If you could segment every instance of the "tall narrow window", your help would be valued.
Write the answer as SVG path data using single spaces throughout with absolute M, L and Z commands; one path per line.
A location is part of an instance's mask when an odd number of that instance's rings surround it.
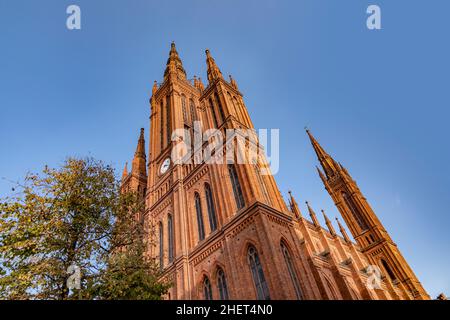
M 200 241 L 204 239 L 205 238 L 204 225 L 202 211 L 200 197 L 198 193 L 195 193 L 194 197 L 195 199 L 195 205 L 197 217 L 198 230 L 199 238 Z
M 214 94 L 214 95 L 218 108 L 220 116 L 221 116 L 221 121 L 224 122 L 225 120 L 225 116 L 222 104 L 216 91 Z
M 235 166 L 231 164 L 228 164 L 228 169 L 231 182 L 235 199 L 238 210 L 244 207 L 245 203 L 241 187 Z
M 302 291 L 301 290 L 299 281 L 290 253 L 284 242 L 281 242 L 281 248 L 288 270 L 290 277 L 296 293 L 297 299 L 303 299 Z
M 169 263 L 173 262 L 174 256 L 174 237 L 173 222 L 173 218 L 171 214 L 169 214 L 168 217 L 168 234 L 169 248 L 168 253 Z
M 224 272 L 220 267 L 217 272 L 217 286 L 219 290 L 220 299 L 223 300 L 227 300 L 229 299 L 228 292 L 227 284 L 225 274 Z
M 209 101 L 211 112 L 212 115 L 215 128 L 216 128 L 220 127 L 218 126 L 218 122 L 215 110 L 214 105 L 211 98 L 209 98 Z
M 183 94 L 181 97 L 182 110 L 183 116 L 183 120 L 186 125 L 188 122 L 187 109 L 186 102 L 186 98 Z
M 267 204 L 271 204 L 271 203 L 267 188 L 262 176 L 261 171 L 258 165 L 256 164 L 254 165 L 255 169 L 256 175 L 258 179 L 259 183 L 261 187 Z
M 389 277 L 392 281 L 395 281 L 397 279 L 395 275 L 387 263 L 384 259 L 381 259 L 381 262 Z
M 368 229 L 367 225 L 365 221 L 361 216 L 358 211 L 352 199 L 350 199 L 350 198 L 346 192 L 342 192 L 342 196 L 346 205 L 352 214 L 355 219 L 361 230 L 365 230 Z
M 267 284 L 265 278 L 264 274 L 257 250 L 251 245 L 248 250 L 248 260 L 253 278 L 256 290 L 258 300 L 270 300 L 270 296 Z
M 215 231 L 217 228 L 217 221 L 214 203 L 211 190 L 210 185 L 206 183 L 205 186 L 205 193 L 207 205 L 210 227 L 211 231 Z
M 167 96 L 166 109 L 166 138 L 167 144 L 170 144 L 171 140 L 171 107 L 170 96 Z
M 191 98 L 190 101 L 190 109 L 191 123 L 193 127 L 194 123 L 196 120 L 197 119 L 196 114 L 194 102 Z
M 160 269 L 162 270 L 164 266 L 164 250 L 163 225 L 161 221 L 159 224 L 159 259 Z
M 164 107 L 163 100 L 161 100 L 160 107 L 160 145 L 161 151 L 164 147 Z
M 204 299 L 207 300 L 213 300 L 212 293 L 211 284 L 209 278 L 205 276 L 203 282 L 203 289 Z

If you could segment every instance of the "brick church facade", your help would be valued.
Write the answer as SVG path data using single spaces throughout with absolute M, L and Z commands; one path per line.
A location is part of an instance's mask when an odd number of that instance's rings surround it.
M 163 81 L 154 84 L 150 101 L 151 111 L 148 163 L 145 148 L 144 132 L 142 128 L 130 173 L 125 166 L 122 179 L 122 188 L 139 192 L 146 203 L 141 219 L 153 231 L 148 238 L 148 255 L 158 260 L 166 278 L 173 283 L 166 299 L 429 299 L 428 295 L 353 179 L 346 169 L 328 154 L 307 129 L 307 133 L 320 164 L 317 169 L 319 176 L 341 215 L 343 220 L 333 224 L 324 212 L 325 226 L 320 225 L 316 213 L 310 204 L 306 202 L 307 212 L 301 211 L 293 195 L 289 191 L 289 203 L 285 203 L 273 176 L 262 174 L 264 159 L 242 164 L 193 162 L 177 163 L 171 157 L 172 151 L 180 141 L 172 138 L 172 131 L 180 128 L 195 134 L 194 122 L 200 122 L 203 131 L 215 128 L 221 131 L 232 128 L 253 129 L 253 125 L 235 79 L 225 80 L 210 52 L 206 51 L 208 86 L 204 86 L 200 77 L 188 80 L 174 43 L 172 43 Z M 205 144 L 194 151 L 193 158 L 204 150 Z M 342 224 L 346 224 L 351 233 L 351 239 Z

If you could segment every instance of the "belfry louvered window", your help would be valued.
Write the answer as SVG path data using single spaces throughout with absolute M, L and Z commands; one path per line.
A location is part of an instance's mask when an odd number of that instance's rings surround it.
M 187 108 L 186 103 L 186 98 L 183 94 L 181 97 L 182 110 L 183 116 L 183 120 L 186 125 L 188 122 Z
M 209 103 L 212 116 L 213 120 L 214 128 L 218 128 L 219 127 L 217 118 L 213 102 L 211 98 L 209 98 Z
M 222 104 L 220 99 L 216 91 L 214 94 L 214 95 L 217 105 L 221 119 L 222 122 L 226 121 L 225 120 L 225 116 Z
M 170 144 L 171 140 L 171 107 L 170 96 L 167 96 L 166 109 L 166 136 L 167 144 Z
M 368 229 L 367 225 L 363 217 L 361 217 L 361 216 L 354 204 L 353 199 L 350 198 L 346 192 L 342 192 L 342 196 L 346 205 L 352 214 L 354 218 L 362 231 Z

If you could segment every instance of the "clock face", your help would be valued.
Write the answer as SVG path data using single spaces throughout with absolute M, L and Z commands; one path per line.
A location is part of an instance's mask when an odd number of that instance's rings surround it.
M 169 169 L 170 165 L 170 158 L 166 158 L 163 162 L 160 168 L 160 173 L 163 174 Z

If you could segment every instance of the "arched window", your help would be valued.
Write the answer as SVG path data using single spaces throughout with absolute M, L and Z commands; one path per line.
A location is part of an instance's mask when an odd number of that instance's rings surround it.
M 211 112 L 212 115 L 215 128 L 218 128 L 219 127 L 217 118 L 213 102 L 211 98 L 209 98 L 209 101 Z
M 186 98 L 183 94 L 181 97 L 182 110 L 183 116 L 183 120 L 185 124 L 188 123 L 187 109 L 186 102 Z
M 352 199 L 350 198 L 346 192 L 342 192 L 342 196 L 346 205 L 352 214 L 355 219 L 361 230 L 365 230 L 368 228 L 366 223 L 363 218 L 364 217 L 361 217 Z
M 247 253 L 248 259 L 256 290 L 258 300 L 270 300 L 270 296 L 267 284 L 265 278 L 264 274 L 257 250 L 252 246 L 250 246 Z
M 173 219 L 171 214 L 169 214 L 168 217 L 168 234 L 169 248 L 168 253 L 169 263 L 173 262 L 174 256 L 174 236 L 173 223 Z
M 204 239 L 205 238 L 204 225 L 202 211 L 200 197 L 198 193 L 196 192 L 194 196 L 195 200 L 195 205 L 197 217 L 198 230 L 199 238 L 200 241 Z
M 204 299 L 207 300 L 213 300 L 212 293 L 211 284 L 208 277 L 205 276 L 203 282 L 203 287 Z
M 163 100 L 161 100 L 160 107 L 160 143 L 161 151 L 164 147 L 164 107 Z
M 395 275 L 389 266 L 387 262 L 383 259 L 381 259 L 381 264 L 382 262 L 383 267 L 387 273 L 389 277 L 392 281 L 395 281 L 397 279 Z
M 245 203 L 241 187 L 235 166 L 231 164 L 228 164 L 228 169 L 231 182 L 235 199 L 238 210 L 244 207 Z
M 159 222 L 159 259 L 160 269 L 162 270 L 164 266 L 164 249 L 163 226 L 162 222 Z
M 171 109 L 170 96 L 167 96 L 166 111 L 166 136 L 167 144 L 170 144 L 171 138 Z
M 227 300 L 229 299 L 228 292 L 227 284 L 225 275 L 224 271 L 220 268 L 218 268 L 217 275 L 217 286 L 219 290 L 220 299 L 223 300 Z
M 281 242 L 281 248 L 288 270 L 290 277 L 296 293 L 297 299 L 301 300 L 302 298 L 303 300 L 303 295 L 301 289 L 300 284 L 290 253 L 284 242 Z
M 225 116 L 222 104 L 217 93 L 218 92 L 214 92 L 214 96 L 218 107 L 219 113 L 221 117 L 221 121 L 224 122 L 225 120 Z
M 195 121 L 197 119 L 195 109 L 194 101 L 191 98 L 190 100 L 190 110 L 191 122 L 193 126 Z
M 254 165 L 255 169 L 255 172 L 258 179 L 259 183 L 261 187 L 267 204 L 271 204 L 271 203 L 267 188 L 262 176 L 259 166 L 256 164 Z
M 215 231 L 217 228 L 217 221 L 214 203 L 213 201 L 212 192 L 209 184 L 205 183 L 205 193 L 207 205 L 208 214 L 210 226 L 211 231 Z

